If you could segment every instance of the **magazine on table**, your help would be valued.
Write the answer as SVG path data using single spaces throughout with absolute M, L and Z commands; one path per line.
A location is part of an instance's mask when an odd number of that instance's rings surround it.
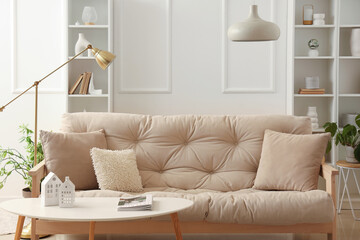
M 118 211 L 134 211 L 151 210 L 152 208 L 152 195 L 148 194 L 144 195 L 140 195 L 128 197 L 122 197 L 119 199 L 118 206 Z

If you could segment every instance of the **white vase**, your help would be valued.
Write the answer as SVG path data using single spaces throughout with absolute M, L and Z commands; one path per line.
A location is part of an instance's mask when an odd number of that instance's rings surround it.
M 346 148 L 346 161 L 350 163 L 359 163 L 355 157 L 354 154 L 354 148 L 349 146 L 344 147 Z
M 94 25 L 97 20 L 97 13 L 94 7 L 90 6 L 85 6 L 83 10 L 82 17 L 82 19 L 85 25 Z
M 310 106 L 308 107 L 307 116 L 310 117 L 311 121 L 312 129 L 317 129 L 319 128 L 318 119 L 318 113 L 317 115 L 316 107 Z
M 90 43 L 85 37 L 83 33 L 79 33 L 79 37 L 78 40 L 75 45 L 75 54 L 77 54 L 84 50 Z M 81 55 L 83 56 L 87 55 L 86 54 L 86 52 Z
M 353 28 L 352 31 L 350 43 L 351 51 L 352 56 L 360 56 L 360 28 Z

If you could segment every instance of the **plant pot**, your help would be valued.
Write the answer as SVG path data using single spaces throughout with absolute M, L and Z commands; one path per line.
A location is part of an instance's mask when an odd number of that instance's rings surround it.
M 354 154 L 354 148 L 352 147 L 346 146 L 346 161 L 350 163 L 359 163 L 355 157 Z
M 22 194 L 23 198 L 31 198 L 31 194 L 32 194 L 30 189 L 27 187 L 28 188 L 23 188 L 22 190 Z

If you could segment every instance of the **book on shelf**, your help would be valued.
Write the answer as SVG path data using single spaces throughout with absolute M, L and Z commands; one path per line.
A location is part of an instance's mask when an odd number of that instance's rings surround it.
M 90 72 L 87 72 L 83 73 L 83 80 L 81 85 L 79 94 L 81 94 L 86 95 L 88 92 L 90 81 L 90 80 L 92 73 Z
M 81 74 L 80 74 L 78 78 L 75 82 L 71 88 L 68 93 L 69 95 L 74 94 L 76 90 L 82 81 L 83 80 L 83 76 L 85 75 Z
M 325 94 L 325 89 L 321 88 L 317 89 L 310 89 L 300 88 L 298 92 L 300 94 Z
M 128 197 L 121 197 L 119 200 L 117 210 L 120 211 L 136 211 L 151 210 L 152 208 L 152 202 L 153 200 L 152 195 L 148 194 L 144 194 L 146 195 L 139 195 Z

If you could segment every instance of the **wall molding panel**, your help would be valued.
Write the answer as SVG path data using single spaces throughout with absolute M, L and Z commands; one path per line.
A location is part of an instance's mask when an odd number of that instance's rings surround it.
M 11 83 L 11 87 L 12 93 L 16 94 L 20 93 L 29 87 L 34 82 L 39 80 L 44 76 L 57 67 L 63 62 L 65 58 L 62 53 L 63 47 L 62 40 L 64 39 L 60 36 L 64 33 L 57 31 L 62 28 L 62 18 L 54 18 L 56 25 L 58 24 L 59 28 L 51 26 L 54 22 L 45 20 L 44 15 L 49 14 L 49 18 L 54 11 L 59 13 L 56 17 L 61 15 L 62 11 L 61 7 L 60 8 L 52 7 L 53 11 L 40 16 L 35 12 L 31 13 L 32 16 L 36 16 L 29 21 L 29 15 L 21 14 L 21 10 L 26 10 L 26 4 L 41 4 L 45 0 L 34 3 L 24 0 L 13 0 L 11 7 Z M 65 85 L 63 79 L 63 72 L 60 71 L 51 76 L 57 80 L 43 82 L 39 88 L 39 93 L 64 93 L 65 89 Z M 49 37 L 48 45 L 43 43 L 45 37 Z M 30 22 L 31 26 L 24 26 L 24 22 Z M 29 93 L 34 93 L 34 90 L 30 90 Z M 54 33 L 57 33 L 58 38 L 56 38 Z M 25 21 L 20 18 L 24 16 Z M 42 30 L 47 29 L 51 31 Z
M 142 93 L 147 94 L 168 93 L 172 93 L 172 0 L 121 0 L 120 7 L 119 46 L 119 50 L 114 52 L 118 55 L 119 61 L 115 61 L 116 66 L 115 71 L 116 76 L 118 93 L 122 93 L 137 94 Z
M 275 60 L 276 50 L 274 41 L 268 42 L 240 43 L 242 42 L 235 43 L 229 42 L 227 35 L 227 30 L 229 26 L 235 22 L 229 23 L 230 12 L 229 3 L 233 0 L 222 0 L 222 73 L 222 93 L 274 93 L 275 89 L 276 59 Z M 264 59 L 260 52 L 256 52 L 253 54 L 259 54 L 258 59 L 263 59 L 259 64 L 263 70 L 264 64 L 268 66 L 266 77 L 268 78 L 256 84 L 251 84 L 254 86 L 246 86 L 241 80 L 245 80 L 249 81 L 257 79 L 262 79 L 261 74 L 257 75 L 255 71 L 258 70 L 256 65 L 251 65 L 251 61 L 248 65 L 240 65 L 236 68 L 237 62 L 230 59 L 229 55 L 240 47 L 243 51 L 244 49 L 241 44 L 245 45 L 254 44 L 258 44 L 262 49 L 265 48 L 269 55 Z M 276 15 L 276 5 L 273 0 L 269 1 L 271 5 L 270 9 L 270 18 L 273 22 Z M 246 62 L 246 56 L 250 53 L 248 52 L 241 54 L 241 52 L 237 52 L 242 58 L 242 60 Z M 237 69 L 236 75 L 236 79 L 231 79 L 231 71 L 235 71 Z M 262 10 L 266 7 L 259 3 L 259 10 Z M 254 75 L 253 79 L 249 79 L 245 76 L 249 76 Z M 252 71 L 249 75 L 249 70 Z M 252 46 L 256 48 L 256 45 Z M 247 12 L 248 8 L 246 8 Z M 240 20 L 246 19 L 244 18 Z

